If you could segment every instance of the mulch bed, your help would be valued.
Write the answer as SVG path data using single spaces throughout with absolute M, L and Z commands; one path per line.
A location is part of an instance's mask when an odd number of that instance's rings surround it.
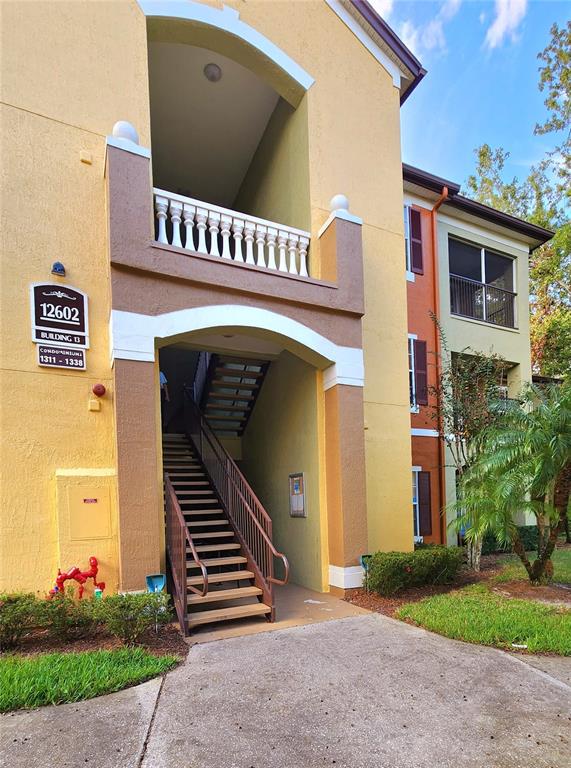
M 368 592 L 364 589 L 354 589 L 346 594 L 345 600 L 350 603 L 369 610 L 389 616 L 394 616 L 395 612 L 404 604 L 419 601 L 425 598 L 450 592 L 471 584 L 490 581 L 501 569 L 500 555 L 491 554 L 481 557 L 481 571 L 476 573 L 464 567 L 459 572 L 454 582 L 444 585 L 427 585 L 409 588 L 401 591 L 392 597 L 384 597 L 374 592 Z M 500 583 L 491 582 L 492 590 L 506 597 L 528 599 L 557 603 L 567 603 L 571 606 L 571 590 L 555 585 L 534 587 L 524 580 L 515 580 L 510 582 Z
M 536 600 L 538 601 L 558 603 L 567 603 L 571 608 L 571 589 L 555 584 L 547 586 L 532 586 L 529 582 L 521 580 L 515 580 L 510 582 L 496 583 L 491 590 L 506 597 Z
M 27 656 L 40 653 L 69 652 L 77 652 L 118 649 L 124 647 L 120 640 L 101 631 L 97 631 L 92 635 L 81 639 L 65 641 L 49 637 L 45 631 L 38 631 L 32 633 L 22 640 L 15 652 L 18 656 Z M 158 634 L 153 631 L 146 633 L 142 638 L 139 646 L 150 653 L 158 656 L 163 655 L 176 655 L 183 661 L 189 651 L 189 646 L 181 636 L 178 624 L 173 623 L 160 628 Z

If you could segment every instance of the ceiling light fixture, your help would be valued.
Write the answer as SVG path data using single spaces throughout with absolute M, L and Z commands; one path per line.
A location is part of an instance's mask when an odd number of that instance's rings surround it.
M 203 71 L 204 75 L 208 81 L 214 83 L 219 81 L 222 77 L 222 71 L 219 65 L 212 62 L 205 65 Z

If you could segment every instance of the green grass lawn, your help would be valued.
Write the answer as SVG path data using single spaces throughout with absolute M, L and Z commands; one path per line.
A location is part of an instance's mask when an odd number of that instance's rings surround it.
M 0 658 L 0 713 L 20 709 L 28 709 L 46 705 L 73 702 L 116 691 L 131 685 L 145 681 L 167 671 L 180 661 L 174 656 L 155 656 L 139 648 L 131 649 L 106 650 L 75 653 L 53 653 L 27 657 L 11 655 Z
M 421 601 L 404 605 L 396 613 L 397 618 L 409 620 L 427 629 L 454 639 L 513 650 L 512 644 L 526 645 L 528 651 L 536 653 L 543 652 L 571 656 L 571 610 L 529 600 L 511 599 L 492 593 L 487 585 L 477 584 L 449 593 L 427 598 Z
M 552 560 L 554 568 L 554 574 L 553 581 L 557 583 L 571 584 L 571 549 L 558 549 L 553 553 Z M 507 555 L 499 561 L 504 565 L 503 570 L 493 578 L 495 582 L 504 582 L 521 579 L 528 579 L 524 566 L 516 555 Z M 533 553 L 527 553 L 531 561 L 533 558 Z

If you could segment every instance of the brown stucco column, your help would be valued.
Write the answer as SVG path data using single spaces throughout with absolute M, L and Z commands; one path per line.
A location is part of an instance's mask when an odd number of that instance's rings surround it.
M 145 589 L 145 575 L 160 571 L 162 532 L 160 528 L 160 490 L 158 486 L 157 457 L 155 370 L 154 363 L 117 359 L 114 364 L 117 466 L 119 561 L 119 588 L 124 591 Z
M 359 557 L 367 552 L 367 526 L 363 404 L 363 387 L 336 384 L 325 391 L 325 441 L 329 558 L 329 579 L 332 591 L 359 586 Z

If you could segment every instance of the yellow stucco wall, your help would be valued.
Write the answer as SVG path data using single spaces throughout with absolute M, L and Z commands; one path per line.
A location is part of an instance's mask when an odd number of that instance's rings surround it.
M 290 581 L 320 591 L 327 589 L 326 569 L 328 565 L 328 556 L 323 529 L 325 521 L 325 507 L 320 505 L 320 467 L 319 434 L 323 432 L 318 405 L 318 379 L 315 369 L 289 353 L 285 351 L 271 364 L 242 441 L 243 459 L 241 463 L 244 473 L 272 519 L 275 546 L 288 557 L 290 564 Z M 307 518 L 290 518 L 289 513 L 289 473 L 305 472 Z
M 236 198 L 235 209 L 300 229 L 310 229 L 309 196 L 307 117 L 307 96 L 296 110 L 281 98 L 273 113 Z
M 115 464 L 112 376 L 108 354 L 109 274 L 106 232 L 104 169 L 105 138 L 118 118 L 135 124 L 144 147 L 150 144 L 146 38 L 146 19 L 134 0 L 111 3 L 8 3 L 3 7 L 2 150 L 2 201 L 4 205 L 2 299 L 3 430 L 1 536 L 2 588 L 10 588 L 17 577 L 17 587 L 46 590 L 51 584 L 58 564 L 54 478 L 57 469 L 112 468 Z M 308 189 L 311 227 L 314 234 L 328 216 L 330 198 L 339 191 L 349 196 L 352 211 L 363 218 L 366 312 L 364 321 L 366 373 L 365 404 L 370 548 L 410 548 L 410 450 L 406 370 L 406 305 L 402 263 L 403 241 L 398 92 L 387 73 L 324 2 L 307 2 L 294 14 L 289 3 L 229 1 L 244 20 L 277 44 L 316 79 L 297 112 L 307 131 L 308 171 L 302 194 Z M 30 337 L 28 287 L 31 282 L 49 280 L 51 263 L 63 261 L 69 274 L 63 281 L 89 294 L 91 342 L 86 372 L 39 369 Z M 88 412 L 89 391 L 99 381 L 109 389 L 100 412 Z M 317 493 L 318 483 L 309 483 L 310 493 Z
M 87 467 L 91 470 L 114 469 L 112 374 L 109 361 L 108 317 L 110 285 L 107 247 L 104 173 L 105 139 L 117 119 L 127 119 L 136 124 L 144 144 L 149 137 L 146 66 L 145 18 L 134 3 L 6 3 L 2 9 L 2 39 L 1 178 L 3 207 L 1 305 L 2 342 L 0 352 L 2 379 L 0 486 L 3 494 L 0 510 L 0 589 L 16 588 L 42 592 L 52 586 L 58 567 L 88 567 L 86 562 L 61 562 L 61 558 L 99 555 L 97 542 L 76 553 L 62 545 L 58 537 L 56 471 Z M 68 276 L 52 280 L 85 291 L 89 297 L 90 347 L 85 372 L 40 368 L 36 362 L 36 345 L 31 342 L 29 283 L 52 281 L 51 266 L 56 259 L 64 263 Z M 117 585 L 116 556 L 107 541 L 101 577 L 111 590 Z M 93 384 L 100 382 L 108 389 L 98 412 L 87 410 Z M 81 162 L 81 152 L 92 164 Z

